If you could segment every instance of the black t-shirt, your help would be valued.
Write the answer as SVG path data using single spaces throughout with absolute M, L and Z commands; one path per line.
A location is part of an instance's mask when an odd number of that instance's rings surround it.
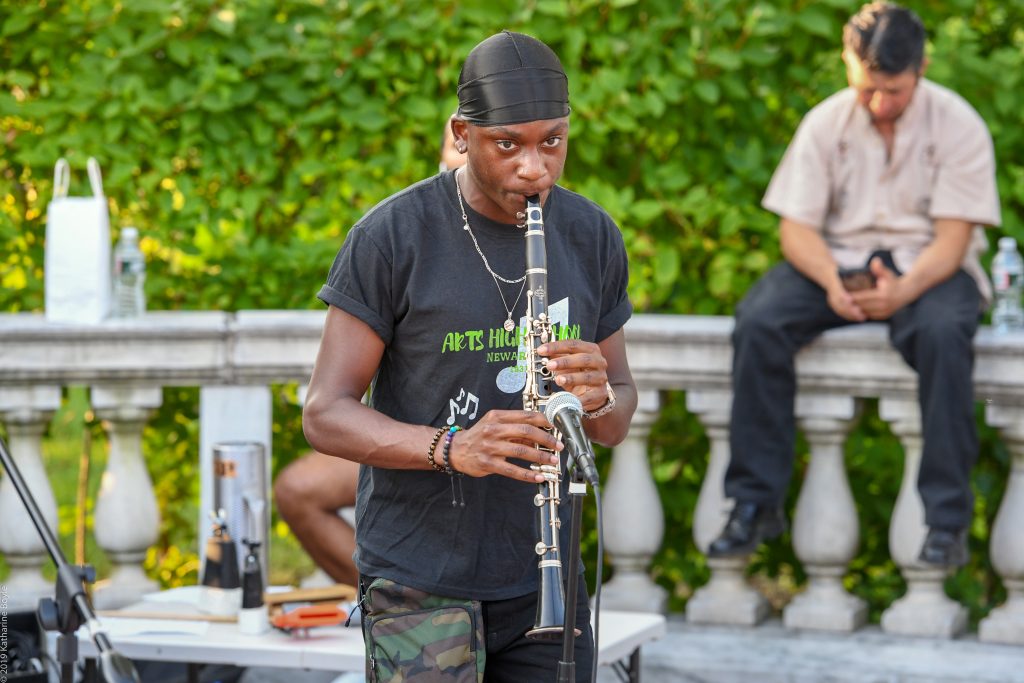
M 506 302 L 513 307 L 517 330 L 507 334 L 503 327 L 507 315 L 494 282 L 463 225 L 451 171 L 420 182 L 381 202 L 353 227 L 340 250 L 318 297 L 366 322 L 386 345 L 371 391 L 371 407 L 398 421 L 421 425 L 470 427 L 490 409 L 521 409 L 525 376 L 520 345 L 526 295 L 519 284 L 500 283 Z M 453 507 L 450 476 L 429 470 L 398 470 L 361 466 L 356 509 L 357 544 L 355 561 L 361 574 L 387 578 L 434 594 L 478 600 L 508 599 L 537 590 L 537 512 L 532 500 L 538 485 L 497 476 L 460 478 L 466 507 Z M 621 234 L 610 217 L 592 201 L 555 186 L 544 207 L 549 296 L 546 301 L 556 336 L 599 342 L 621 328 L 633 312 L 627 296 L 628 266 Z M 470 225 L 494 272 L 512 281 L 525 273 L 525 236 L 519 228 L 490 221 L 467 206 Z M 568 504 L 562 506 L 562 543 L 568 543 Z

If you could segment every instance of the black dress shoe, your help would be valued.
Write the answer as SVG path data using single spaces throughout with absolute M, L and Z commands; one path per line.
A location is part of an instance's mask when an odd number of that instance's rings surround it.
M 961 567 L 967 563 L 968 555 L 966 529 L 954 530 L 935 528 L 929 528 L 926 538 L 919 556 L 920 561 L 930 565 L 941 567 Z
M 724 529 L 720 535 L 710 546 L 707 553 L 708 557 L 732 557 L 750 554 L 764 541 L 778 537 L 786 528 L 786 521 L 781 509 L 775 506 L 747 502 L 737 501 L 732 510 Z

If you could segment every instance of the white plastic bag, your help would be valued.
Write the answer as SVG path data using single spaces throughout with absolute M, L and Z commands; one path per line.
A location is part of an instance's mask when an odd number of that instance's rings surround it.
M 48 207 L 45 250 L 45 314 L 48 321 L 88 324 L 100 323 L 109 313 L 111 298 L 111 247 L 108 208 L 102 185 L 102 178 L 98 162 L 92 156 L 88 160 L 88 172 L 93 197 L 67 197 L 69 182 L 69 167 L 66 159 L 60 158 L 55 165 L 54 196 Z

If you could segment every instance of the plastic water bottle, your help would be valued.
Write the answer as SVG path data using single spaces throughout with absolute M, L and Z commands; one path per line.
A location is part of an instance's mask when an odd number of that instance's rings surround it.
M 113 290 L 112 316 L 116 318 L 130 318 L 142 316 L 146 310 L 144 287 L 146 271 L 145 258 L 139 247 L 138 230 L 133 227 L 124 227 L 114 251 Z
M 1024 313 L 1021 302 L 1022 290 L 1024 283 L 1024 260 L 1018 251 L 1016 240 L 1011 237 L 1001 237 L 998 243 L 998 251 L 992 261 L 991 267 L 995 300 L 992 317 L 992 324 L 998 334 L 1024 328 Z

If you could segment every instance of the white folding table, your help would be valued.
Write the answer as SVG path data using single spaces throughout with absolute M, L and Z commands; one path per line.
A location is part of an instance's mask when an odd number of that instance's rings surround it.
M 290 668 L 339 672 L 364 670 L 364 651 L 361 630 L 356 624 L 350 627 L 315 627 L 305 635 L 289 635 L 273 629 L 261 635 L 246 635 L 239 633 L 237 623 L 185 622 L 175 619 L 157 619 L 137 620 L 133 628 L 124 619 L 107 616 L 101 619 L 118 651 L 129 659 L 187 663 L 190 671 L 190 680 L 197 679 L 199 665 L 212 664 Z M 623 681 L 638 682 L 640 673 L 640 646 L 663 636 L 666 631 L 665 618 L 659 614 L 602 610 L 600 626 L 598 664 L 612 667 Z M 87 631 L 79 630 L 80 655 L 91 661 L 98 655 Z M 122 626 L 139 632 L 127 633 Z

